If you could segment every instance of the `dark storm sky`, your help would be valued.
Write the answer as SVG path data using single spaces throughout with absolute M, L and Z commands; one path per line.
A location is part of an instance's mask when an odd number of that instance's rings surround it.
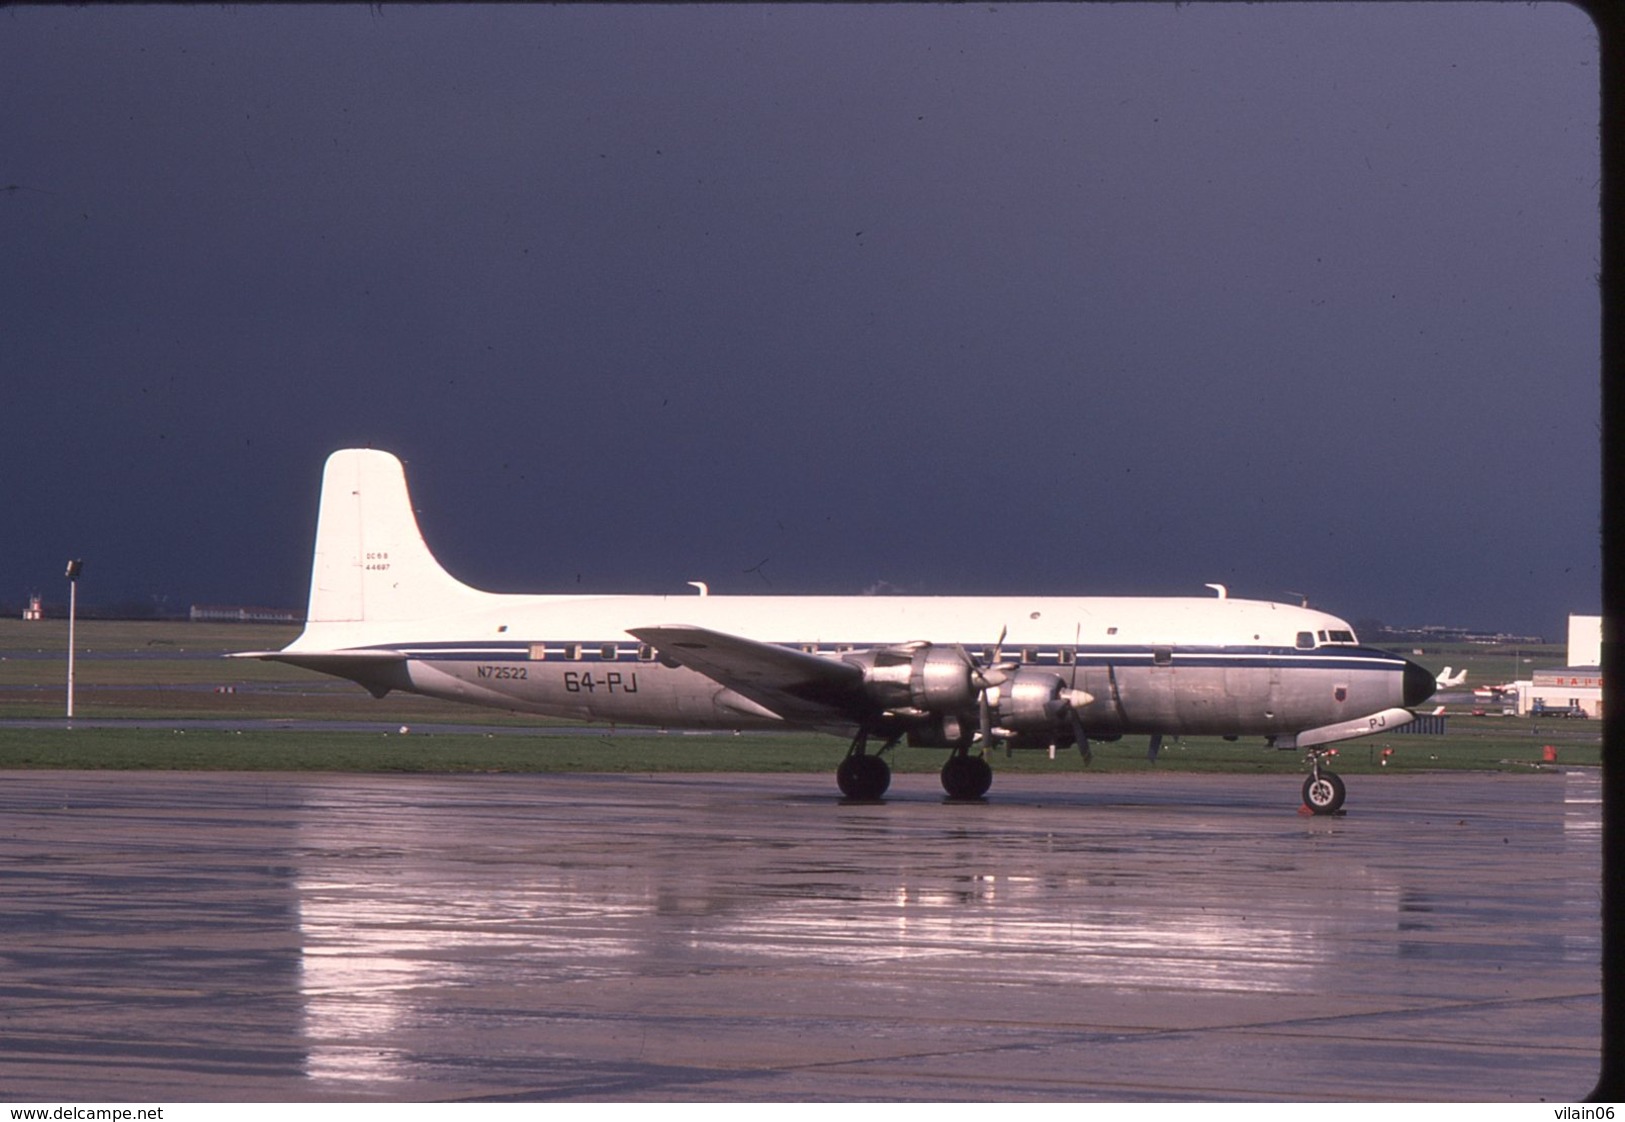
M 1346 618 L 1503 628 L 1561 637 L 1567 612 L 1600 609 L 1598 90 L 1597 34 L 1583 13 L 1563 5 L 1196 5 L 6 9 L 0 18 L 0 300 L 1 472 L 10 502 L 0 546 L 0 601 L 63 596 L 63 559 L 85 557 L 84 598 L 304 605 L 321 460 L 336 447 L 371 444 L 403 456 L 429 543 L 462 579 L 502 591 L 677 591 L 702 578 L 718 592 L 1201 594 L 1208 580 L 1260 599 L 1300 593 Z

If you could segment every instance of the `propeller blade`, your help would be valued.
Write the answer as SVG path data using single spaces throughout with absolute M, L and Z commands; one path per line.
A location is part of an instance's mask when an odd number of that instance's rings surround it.
M 1081 622 L 1075 625 L 1075 638 L 1072 651 L 1071 676 L 1070 688 L 1076 690 L 1077 670 L 1077 661 L 1078 649 L 1081 644 Z
M 1074 732 L 1076 742 L 1085 765 L 1092 763 L 1092 749 L 1080 715 L 1075 708 L 1069 708 L 1068 712 Z
M 1008 626 L 1002 627 L 999 636 L 990 652 L 985 666 L 981 668 L 984 673 L 996 670 L 1009 670 L 1015 665 L 1002 662 L 1002 647 L 1008 632 Z

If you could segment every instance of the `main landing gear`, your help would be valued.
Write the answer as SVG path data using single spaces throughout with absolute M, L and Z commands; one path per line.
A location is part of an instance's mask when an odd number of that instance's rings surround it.
M 900 734 L 889 738 L 877 752 L 868 752 L 868 731 L 860 731 L 837 769 L 837 784 L 843 796 L 852 801 L 874 801 L 880 799 L 889 787 L 891 772 L 882 756 L 902 739 Z M 973 801 L 982 799 L 990 788 L 993 777 L 992 770 L 986 759 L 979 755 L 972 755 L 962 746 L 950 755 L 941 772 L 942 785 L 950 800 Z
M 1309 756 L 1311 773 L 1303 785 L 1303 803 L 1316 815 L 1333 815 L 1339 812 L 1345 800 L 1346 792 L 1344 783 L 1340 777 L 1321 766 L 1321 758 L 1326 753 L 1310 749 Z
M 949 799 L 959 801 L 970 801 L 979 800 L 985 796 L 992 783 L 992 769 L 984 757 L 971 755 L 964 749 L 959 749 L 949 756 L 941 771 L 941 783 Z
M 847 799 L 861 801 L 874 801 L 881 798 L 889 786 L 891 775 L 890 768 L 881 756 L 901 739 L 900 735 L 889 738 L 879 751 L 871 755 L 866 752 L 868 730 L 860 730 L 838 768 L 836 777 L 839 789 Z

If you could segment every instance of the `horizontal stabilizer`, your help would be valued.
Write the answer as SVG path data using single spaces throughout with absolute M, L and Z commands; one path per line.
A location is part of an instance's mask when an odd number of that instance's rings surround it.
M 380 699 L 393 689 L 409 689 L 411 684 L 406 664 L 407 656 L 401 652 L 388 650 L 316 651 L 304 652 L 279 650 L 236 652 L 225 657 L 279 662 L 355 681 Z

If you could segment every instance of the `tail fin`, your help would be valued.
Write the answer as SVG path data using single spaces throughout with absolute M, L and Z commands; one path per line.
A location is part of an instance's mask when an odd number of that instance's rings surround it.
M 488 595 L 457 581 L 441 567 L 427 547 L 414 515 L 400 459 L 386 452 L 368 449 L 343 449 L 330 454 L 324 470 L 307 619 L 307 624 L 366 623 L 420 619 L 468 608 Z

